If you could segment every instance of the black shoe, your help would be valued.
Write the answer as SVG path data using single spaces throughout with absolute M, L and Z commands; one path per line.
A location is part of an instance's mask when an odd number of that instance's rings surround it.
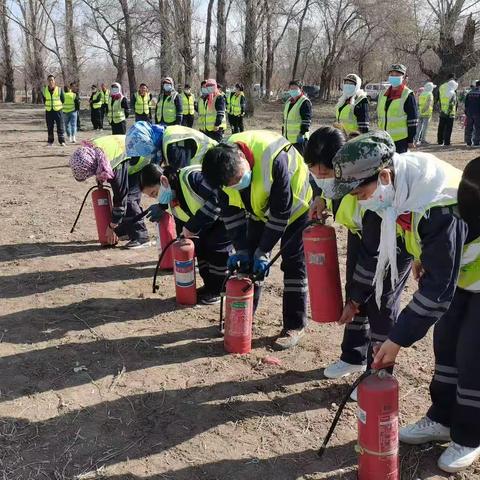
M 151 246 L 151 243 L 149 239 L 144 239 L 146 240 L 130 240 L 124 247 L 124 248 L 129 249 L 137 249 Z
M 206 292 L 205 294 L 200 297 L 199 303 L 205 305 L 212 305 L 219 304 L 221 300 L 221 298 L 219 294 L 210 292 Z

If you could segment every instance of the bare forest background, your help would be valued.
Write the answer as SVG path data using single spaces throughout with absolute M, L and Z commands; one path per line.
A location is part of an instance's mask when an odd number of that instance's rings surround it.
M 37 103 L 48 73 L 55 74 L 60 85 L 74 81 L 79 82 L 81 91 L 87 94 L 91 83 L 119 81 L 128 95 L 136 90 L 140 82 L 146 82 L 152 91 L 158 91 L 162 76 L 172 76 L 178 85 L 188 81 L 197 90 L 201 79 L 212 77 L 227 87 L 239 81 L 244 82 L 247 97 L 260 96 L 272 99 L 285 89 L 289 80 L 295 78 L 320 87 L 320 98 L 327 100 L 337 91 L 345 73 L 358 73 L 365 83 L 384 81 L 390 64 L 400 62 L 409 66 L 409 83 L 416 87 L 428 79 L 439 85 L 452 72 L 468 86 L 476 77 L 480 54 L 479 18 L 480 0 L 409 0 L 398 2 L 386 0 L 47 0 L 0 0 L 0 101 L 30 101 Z M 256 102 L 250 101 L 249 108 L 252 114 Z

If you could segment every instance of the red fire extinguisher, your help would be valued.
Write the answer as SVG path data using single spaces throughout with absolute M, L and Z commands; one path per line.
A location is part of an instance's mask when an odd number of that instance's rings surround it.
M 398 381 L 383 369 L 361 381 L 358 387 L 358 443 L 356 449 L 359 455 L 358 466 L 358 480 L 396 480 L 400 479 L 398 449 L 398 417 L 399 407 L 398 403 L 399 389 Z
M 341 284 L 338 259 L 336 237 L 334 228 L 320 223 L 317 223 L 304 230 L 303 237 L 309 292 L 312 319 L 317 322 L 323 323 L 328 322 L 335 322 L 340 318 L 343 307 Z
M 253 306 L 254 287 L 251 279 L 243 276 L 233 276 L 226 281 L 225 295 L 226 303 L 226 309 L 224 328 L 224 349 L 228 352 L 242 354 L 251 352 L 252 338 Z M 221 313 L 222 318 L 223 306 L 223 300 L 222 298 Z
M 195 305 L 197 302 L 196 281 L 195 270 L 195 260 L 194 243 L 189 239 L 181 238 L 172 244 L 173 254 L 174 272 L 176 293 L 176 300 L 178 304 L 185 305 Z
M 169 213 L 165 212 L 162 216 L 160 220 L 156 225 L 157 233 L 157 244 L 160 257 L 165 249 L 165 252 L 160 263 L 160 270 L 173 270 L 173 249 L 167 249 L 167 247 L 176 237 L 176 232 L 174 219 Z

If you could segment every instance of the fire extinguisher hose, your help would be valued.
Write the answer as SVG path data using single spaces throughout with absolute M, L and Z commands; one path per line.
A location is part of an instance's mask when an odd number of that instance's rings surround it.
M 157 262 L 154 274 L 152 288 L 152 293 L 156 293 L 159 289 L 159 285 L 157 283 L 157 278 L 161 263 L 163 259 L 165 254 L 172 244 L 176 242 L 178 240 L 184 238 L 182 234 L 177 238 L 175 238 L 168 242 L 166 246 L 162 250 L 162 252 Z

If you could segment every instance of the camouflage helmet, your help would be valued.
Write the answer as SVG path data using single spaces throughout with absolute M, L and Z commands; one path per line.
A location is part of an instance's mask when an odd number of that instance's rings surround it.
M 334 189 L 334 198 L 341 198 L 353 190 L 363 182 L 381 171 L 382 169 L 392 165 L 393 156 L 395 152 L 395 145 L 393 140 L 387 132 L 383 131 L 373 131 L 356 137 L 346 143 L 337 153 L 333 159 L 333 165 L 335 178 Z
M 407 69 L 405 65 L 401 64 L 392 64 L 389 70 L 389 72 L 393 71 L 401 73 L 402 75 L 406 75 L 407 71 Z

